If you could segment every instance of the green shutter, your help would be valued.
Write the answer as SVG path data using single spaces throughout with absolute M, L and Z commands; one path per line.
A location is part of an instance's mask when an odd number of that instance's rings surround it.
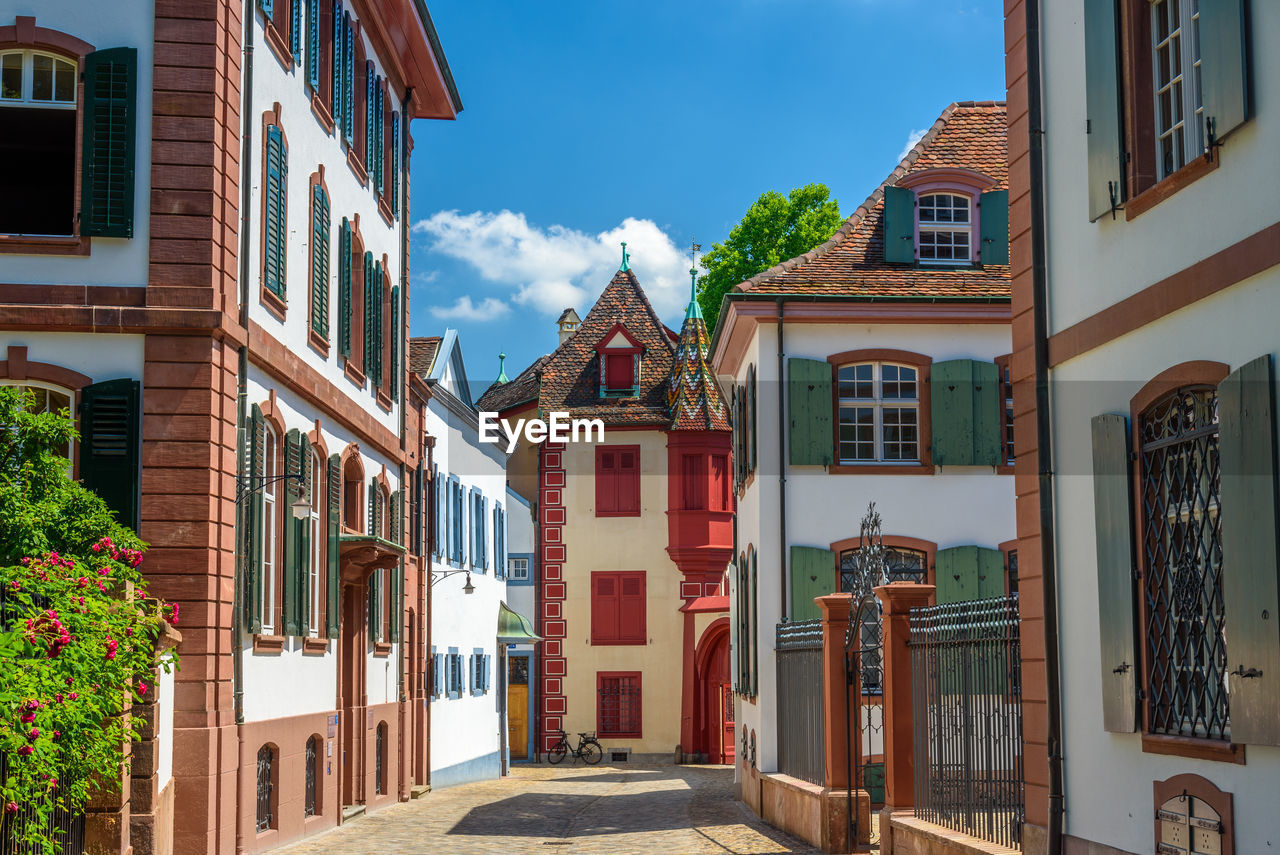
M 344 216 L 340 231 L 339 268 L 338 342 L 339 354 L 349 359 L 351 355 L 352 278 L 352 233 L 349 220 Z
M 401 638 L 401 625 L 403 617 L 402 589 L 403 585 L 403 562 L 397 562 L 396 566 L 387 571 L 390 575 L 389 620 L 390 635 L 388 640 L 392 642 L 399 642 Z
M 748 370 L 748 380 L 746 388 L 746 402 L 745 407 L 747 428 L 745 438 L 746 465 L 748 473 L 755 471 L 757 459 L 757 441 L 758 429 L 756 400 L 757 378 L 755 365 L 751 364 Z
M 320 43 L 319 39 L 320 21 L 319 8 L 320 0 L 305 0 L 306 4 L 307 56 L 307 81 L 313 91 L 319 91 L 319 61 Z
M 1117 0 L 1085 0 L 1084 16 L 1085 46 L 1086 125 L 1089 196 L 1089 218 L 1092 222 L 1111 212 L 1124 201 L 1121 122 L 1118 9 Z
M 366 73 L 365 77 L 366 89 L 365 132 L 364 149 L 366 167 L 370 167 L 374 156 L 376 111 L 375 96 L 376 77 L 372 60 L 366 62 Z M 368 168 L 367 173 L 372 174 L 375 170 Z
M 789 445 L 789 457 L 791 465 L 827 465 L 833 463 L 832 411 L 833 407 L 831 366 L 827 362 L 792 357 L 788 362 L 788 404 L 790 428 Z
M 141 437 L 140 422 L 140 382 L 130 379 L 116 379 L 89 385 L 81 389 L 80 418 L 80 474 L 83 485 L 97 493 L 115 514 L 120 523 L 136 532 L 140 526 Z
M 367 533 L 371 536 L 377 536 L 379 531 L 376 499 L 378 488 L 376 477 L 369 482 L 367 500 L 368 506 Z
M 332 114 L 336 125 L 339 129 L 337 136 L 341 137 L 343 93 L 343 47 L 345 42 L 344 31 L 344 18 L 342 4 L 342 0 L 336 0 L 333 5 L 333 23 L 331 99 Z
M 884 253 L 886 262 L 911 264 L 915 262 L 915 193 L 909 189 L 889 185 L 884 192 Z
M 980 216 L 980 262 L 985 265 L 1009 265 L 1009 190 L 998 190 L 981 194 L 979 206 Z
M 329 638 L 338 638 L 340 628 L 340 523 L 342 479 L 340 454 L 332 454 L 328 460 L 327 483 L 328 490 L 327 525 L 327 544 L 326 617 L 327 633 Z
M 402 332 L 400 318 L 400 291 L 398 286 L 392 286 L 391 291 L 390 354 L 389 377 L 390 394 L 392 401 L 399 401 L 400 371 L 400 341 Z
M 978 599 L 1001 597 L 1005 595 L 1004 556 L 999 550 L 970 545 L 938 550 L 935 566 L 936 598 L 937 603 L 961 602 Z
M 80 230 L 82 235 L 127 238 L 133 237 L 136 133 L 137 52 L 135 48 L 112 48 L 91 53 L 84 57 L 84 107 L 82 153 L 82 187 Z
M 999 465 L 1002 461 L 1001 407 L 998 370 L 995 364 L 965 359 L 933 363 L 930 372 L 930 385 L 932 432 L 932 462 L 936 465 Z
M 1277 517 L 1275 387 L 1270 355 L 1249 362 L 1230 374 L 1219 387 L 1222 555 L 1222 572 L 1229 682 L 1231 739 L 1238 743 L 1280 745 L 1280 598 L 1277 533 L 1280 522 Z
M 301 433 L 296 429 L 291 429 L 286 434 L 284 444 L 286 478 L 283 483 L 284 489 L 276 492 L 282 497 L 285 507 L 283 512 L 284 564 L 282 599 L 283 635 L 294 636 L 301 634 L 299 617 L 301 613 L 300 591 L 302 571 L 305 555 L 301 552 L 303 521 L 295 518 L 291 506 L 298 496 L 299 481 L 293 477 L 301 472 Z
M 757 554 L 753 551 L 750 556 L 750 581 L 749 594 L 751 607 L 750 646 L 750 693 L 753 698 L 758 694 L 759 665 L 759 591 L 757 561 Z
M 285 231 L 286 227 L 286 154 L 282 132 L 278 125 L 270 125 L 267 132 L 266 149 L 266 185 L 263 190 L 265 202 L 264 275 L 266 287 L 282 299 L 286 293 L 284 256 L 286 249 Z
M 1135 642 L 1134 560 L 1132 528 L 1130 438 L 1127 418 L 1120 415 L 1098 415 L 1091 420 L 1100 651 L 1101 696 L 1104 730 L 1125 733 L 1135 731 L 1137 724 L 1137 685 L 1139 665 Z
M 412 524 L 413 538 L 415 553 L 421 556 L 426 554 L 430 551 L 425 547 L 424 534 L 424 524 L 426 504 L 426 472 L 424 463 L 419 462 L 414 486 L 416 499 L 414 503 L 414 512 Z
M 389 527 L 391 542 L 398 544 L 402 543 L 401 532 L 401 525 L 402 515 L 400 506 L 401 492 L 397 490 L 392 493 L 390 498 L 389 505 L 391 516 Z
M 307 0 L 289 0 L 290 4 L 290 47 L 294 63 L 300 65 L 302 61 L 302 3 Z
M 297 609 L 299 634 L 306 636 L 310 631 L 311 572 L 312 553 L 311 548 L 311 521 L 309 513 L 306 519 L 298 521 L 298 554 L 299 558 L 297 576 L 298 605 Z M 300 482 L 301 488 L 297 495 L 312 503 L 312 491 L 319 486 L 313 483 L 312 458 L 312 447 L 308 436 L 304 432 L 300 437 L 299 450 L 302 478 Z
M 1251 117 L 1250 76 L 1245 0 L 1216 0 L 1199 4 L 1199 42 L 1202 61 L 1200 71 L 1202 100 L 1205 118 L 1215 140 L 1221 140 Z M 1233 697 L 1232 711 L 1233 737 L 1235 720 L 1235 705 Z
M 400 157 L 401 153 L 400 130 L 400 112 L 392 112 L 392 157 L 390 203 L 393 216 L 399 217 L 399 203 L 401 182 L 400 177 Z
M 264 515 L 262 488 L 263 479 L 266 423 L 261 408 L 256 404 L 252 407 L 249 427 L 250 463 L 247 481 L 251 490 L 249 504 L 249 538 L 247 564 L 245 606 L 250 633 L 261 633 L 261 615 L 258 608 L 261 597 L 263 569 L 262 562 L 263 521 Z
M 320 184 L 314 186 L 312 216 L 312 330 L 327 341 L 329 337 L 330 221 L 329 198 Z
M 814 601 L 814 597 L 825 596 L 836 591 L 836 566 L 835 553 L 828 549 L 799 546 L 790 546 L 791 609 L 790 620 L 794 622 L 821 618 L 820 608 Z
M 370 153 L 375 181 L 376 192 L 380 195 L 384 194 L 385 162 L 384 137 L 385 103 L 382 91 L 382 80 L 379 76 L 374 81 L 372 92 L 374 99 L 374 126 L 373 130 L 374 146 Z
M 367 375 L 371 375 L 373 359 L 374 327 L 375 323 L 373 294 L 375 289 L 374 276 L 374 266 L 372 252 L 366 251 L 364 259 L 364 289 L 363 300 L 364 310 L 363 314 L 364 326 L 362 349 L 363 372 Z

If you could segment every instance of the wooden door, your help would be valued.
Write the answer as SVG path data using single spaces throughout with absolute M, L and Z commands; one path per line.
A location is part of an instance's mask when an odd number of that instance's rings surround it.
M 721 756 L 723 764 L 732 765 L 735 761 L 735 745 L 734 696 L 731 684 L 724 683 L 719 685 L 721 704 L 721 725 L 722 731 Z
M 508 741 L 511 759 L 527 759 L 529 734 L 528 725 L 529 695 L 528 676 L 529 658 L 524 656 L 510 656 L 508 661 L 507 702 L 508 730 Z

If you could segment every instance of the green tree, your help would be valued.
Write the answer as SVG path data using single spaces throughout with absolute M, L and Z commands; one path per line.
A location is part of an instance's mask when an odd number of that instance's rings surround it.
M 177 607 L 148 598 L 140 571 L 145 546 L 133 532 L 118 523 L 101 498 L 69 477 L 70 463 L 61 453 L 76 436 L 69 412 L 37 412 L 29 395 L 10 387 L 0 387 L 0 752 L 5 758 L 0 799 L 7 835 L 17 839 L 21 853 L 52 853 L 62 851 L 48 818 L 55 808 L 81 813 L 95 787 L 118 788 L 126 742 L 139 736 L 144 723 L 138 715 L 128 715 L 131 702 L 154 696 L 154 668 L 173 666 L 172 655 L 158 662 L 155 647 L 166 620 L 177 623 Z
M 698 300 L 709 329 L 715 329 L 723 296 L 739 283 L 784 261 L 807 252 L 830 238 L 843 222 L 838 203 L 824 184 L 816 183 L 793 189 L 787 196 L 771 190 L 764 193 L 749 207 L 739 224 L 732 229 L 727 240 L 716 244 L 700 261 L 706 272 L 698 281 Z

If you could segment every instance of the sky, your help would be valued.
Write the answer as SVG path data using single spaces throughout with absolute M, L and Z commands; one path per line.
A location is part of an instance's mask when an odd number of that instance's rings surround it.
M 457 329 L 472 387 L 483 391 L 497 374 L 499 352 L 507 353 L 506 372 L 511 379 L 556 344 L 556 318 L 569 306 L 584 316 L 618 267 L 625 239 L 636 275 L 662 319 L 677 330 L 690 296 L 690 245 L 721 242 L 761 192 L 825 183 L 847 217 L 877 186 L 952 101 L 1004 99 L 1002 0 L 429 0 L 429 6 L 465 108 L 455 122 L 416 120 L 412 126 L 411 333 L 417 337 Z

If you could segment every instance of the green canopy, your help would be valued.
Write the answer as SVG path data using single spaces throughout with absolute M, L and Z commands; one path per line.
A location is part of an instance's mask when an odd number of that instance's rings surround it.
M 532 623 L 529 619 L 509 608 L 504 602 L 500 602 L 497 638 L 498 643 L 509 644 L 538 643 L 543 639 L 534 633 Z

